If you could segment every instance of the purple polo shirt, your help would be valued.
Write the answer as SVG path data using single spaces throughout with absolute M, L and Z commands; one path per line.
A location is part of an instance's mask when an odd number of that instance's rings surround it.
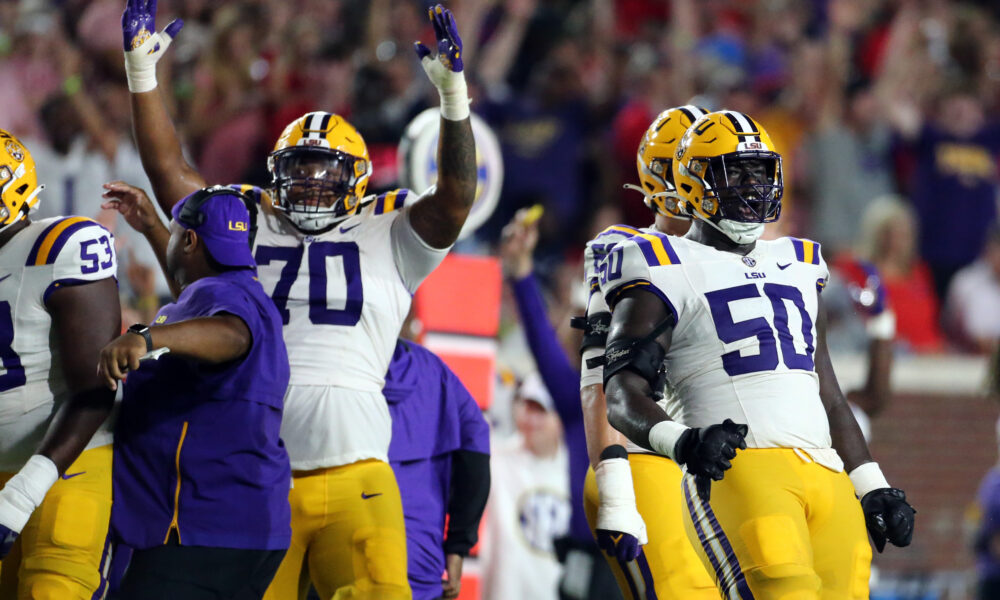
M 945 267 L 958 268 L 974 261 L 982 250 L 989 226 L 997 219 L 996 191 L 1000 178 L 997 173 L 997 158 L 1000 153 L 1000 123 L 991 123 L 969 138 L 959 139 L 932 125 L 926 125 L 914 145 L 917 162 L 914 172 L 911 197 L 920 227 L 920 247 L 923 258 L 933 267 Z
M 155 361 L 145 361 L 125 382 L 123 400 L 115 432 L 113 530 L 117 539 L 139 550 L 164 544 L 172 528 L 176 527 L 182 545 L 251 549 L 285 549 L 290 543 L 290 511 L 288 500 L 291 476 L 287 454 L 279 435 L 283 399 L 290 376 L 280 314 L 249 268 L 199 280 L 186 287 L 175 303 L 162 307 L 153 325 L 169 324 L 228 312 L 244 320 L 254 340 L 246 357 L 218 366 L 201 364 L 168 353 Z
M 399 340 L 386 376 L 384 392 L 392 419 L 392 437 L 389 449 L 389 457 L 401 492 L 407 536 L 408 573 L 415 600 L 440 597 L 441 592 L 441 576 L 445 568 L 443 545 L 451 475 L 451 453 L 460 450 L 489 454 L 489 428 L 477 404 L 461 382 L 435 354 L 417 344 Z
M 989 540 L 1000 533 L 1000 468 L 994 467 L 986 475 L 981 483 L 978 493 L 978 502 L 981 513 L 981 520 L 980 527 L 977 533 L 976 556 L 976 567 L 980 579 L 1000 579 L 1000 557 L 993 556 L 989 551 Z

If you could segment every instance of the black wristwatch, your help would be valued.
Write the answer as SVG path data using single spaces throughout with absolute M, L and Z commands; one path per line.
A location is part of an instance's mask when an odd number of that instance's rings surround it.
M 140 335 L 145 339 L 147 352 L 151 352 L 153 350 L 153 346 L 149 326 L 141 323 L 137 323 L 130 326 L 126 332 Z

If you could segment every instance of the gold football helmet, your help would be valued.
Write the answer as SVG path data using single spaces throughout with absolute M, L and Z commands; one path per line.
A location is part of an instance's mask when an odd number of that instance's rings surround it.
M 629 184 L 624 186 L 629 189 L 635 189 L 643 194 L 645 204 L 659 214 L 673 218 L 690 219 L 690 215 L 681 212 L 674 184 L 672 163 L 676 146 L 690 125 L 710 111 L 693 105 L 686 105 L 665 110 L 659 114 L 646 131 L 639 145 L 636 160 L 638 175 L 642 187 Z
M 271 174 L 275 208 L 284 211 L 295 226 L 304 231 L 314 232 L 329 228 L 333 224 L 358 212 L 372 169 L 366 144 L 355 128 L 340 116 L 325 112 L 311 112 L 295 120 L 285 128 L 268 159 L 268 169 Z
M 759 237 L 765 223 L 776 221 L 780 215 L 783 190 L 781 159 L 766 131 L 748 115 L 734 111 L 718 111 L 699 118 L 685 133 L 676 148 L 673 174 L 676 191 L 688 213 L 707 222 L 724 233 L 737 243 L 747 243 Z
M 38 195 L 44 187 L 38 184 L 34 160 L 25 146 L 16 138 L 6 131 L 0 130 L 0 190 L 0 230 L 24 218 L 38 202 Z

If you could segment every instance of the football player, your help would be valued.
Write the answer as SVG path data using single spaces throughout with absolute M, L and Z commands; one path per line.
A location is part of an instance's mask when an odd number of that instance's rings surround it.
M 437 56 L 419 42 L 416 49 L 427 74 L 442 96 L 437 184 L 420 197 L 401 189 L 373 199 L 364 197 L 372 167 L 363 138 L 343 117 L 325 112 L 311 112 L 287 125 L 267 161 L 274 181 L 268 195 L 263 195 L 255 251 L 260 280 L 282 314 L 292 379 L 285 401 L 282 431 L 293 469 L 292 510 L 292 543 L 266 597 L 283 600 L 304 596 L 310 578 L 301 576 L 307 560 L 311 579 L 322 598 L 409 598 L 403 513 L 397 485 L 387 459 L 391 421 L 381 390 L 399 331 L 419 283 L 438 265 L 456 239 L 473 203 L 476 184 L 475 154 L 462 57 L 462 46 L 451 13 L 439 5 L 429 11 L 437 40 Z M 156 83 L 155 65 L 182 24 L 176 20 L 157 34 L 154 26 L 155 0 L 128 0 L 123 20 L 126 65 L 136 136 L 144 166 L 164 211 L 205 182 L 185 160 Z
M 699 560 L 684 531 L 683 518 L 684 503 L 680 487 L 682 473 L 677 464 L 630 442 L 608 423 L 604 395 L 601 360 L 611 314 L 599 287 L 598 273 L 604 258 L 619 243 L 635 235 L 648 236 L 659 234 L 684 235 L 690 224 L 690 217 L 680 211 L 673 179 L 672 160 L 677 143 L 691 124 L 708 112 L 696 106 L 688 105 L 665 110 L 651 123 L 640 143 L 637 155 L 637 169 L 641 186 L 626 185 L 643 193 L 645 204 L 654 212 L 654 224 L 642 230 L 622 225 L 610 226 L 587 244 L 585 252 L 585 279 L 591 290 L 585 325 L 585 334 L 582 345 L 581 392 L 591 468 L 588 472 L 584 490 L 584 503 L 589 523 L 615 574 L 624 598 L 693 598 L 718 599 L 719 595 L 712 579 Z
M 817 243 L 802 239 L 758 240 L 766 223 L 779 219 L 782 193 L 781 160 L 766 132 L 746 114 L 726 110 L 704 116 L 691 126 L 678 144 L 673 165 L 674 183 L 685 208 L 696 218 L 684 239 L 658 234 L 636 236 L 617 245 L 601 265 L 600 286 L 613 311 L 607 345 L 604 374 L 609 421 L 629 439 L 684 466 L 685 529 L 725 598 L 867 598 L 871 550 L 866 539 L 865 524 L 879 552 L 887 541 L 905 547 L 912 537 L 914 513 L 901 490 L 891 487 L 872 458 L 836 380 L 825 344 L 825 325 L 820 294 L 829 273 Z M 669 416 L 652 398 L 663 364 L 680 402 Z
M 60 216 L 33 222 L 27 217 L 43 187 L 38 183 L 33 159 L 27 148 L 7 132 L 0 130 L 0 359 L 4 373 L 0 377 L 0 547 L 3 558 L 0 576 L 0 598 L 61 598 L 85 600 L 103 595 L 106 567 L 110 557 L 107 533 L 111 509 L 111 432 L 104 423 L 114 405 L 114 392 L 103 386 L 95 368 L 102 347 L 120 334 L 121 318 L 116 277 L 117 262 L 112 234 L 92 219 Z

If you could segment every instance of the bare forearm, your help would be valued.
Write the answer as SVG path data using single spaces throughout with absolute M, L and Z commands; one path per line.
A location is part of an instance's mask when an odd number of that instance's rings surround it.
M 592 384 L 581 389 L 581 397 L 584 419 L 584 427 L 586 436 L 588 456 L 592 467 L 596 467 L 601 461 L 601 453 L 608 447 L 614 445 L 626 446 L 628 440 L 608 422 L 607 406 L 603 390 L 603 384 Z
M 845 399 L 832 407 L 828 407 L 827 414 L 829 422 L 832 443 L 833 447 L 844 462 L 848 473 L 859 465 L 873 461 L 861 430 Z
M 649 433 L 653 426 L 662 421 L 669 420 L 666 414 L 656 402 L 648 383 L 639 375 L 630 371 L 620 371 L 609 380 L 606 388 L 607 418 L 611 425 L 627 438 L 640 446 L 652 450 L 649 440 Z
M 434 248 L 446 248 L 455 242 L 474 202 L 477 181 L 475 147 L 470 118 L 456 121 L 441 118 L 438 154 L 438 179 L 435 191 L 413 206 L 410 216 L 413 227 L 424 241 Z
M 114 405 L 115 393 L 104 386 L 74 394 L 59 408 L 37 452 L 49 458 L 56 466 L 60 473 L 64 473 L 86 447 L 95 433 L 111 413 Z
M 144 233 L 145 236 L 156 256 L 158 262 L 170 288 L 172 296 L 176 299 L 181 294 L 181 289 L 178 283 L 171 277 L 167 268 L 166 257 L 166 250 L 170 235 L 168 230 L 162 224 L 158 224 Z
M 154 349 L 169 348 L 172 354 L 211 364 L 219 364 L 240 358 L 249 351 L 252 341 L 251 334 L 241 318 L 231 315 L 196 318 L 178 323 L 151 327 L 150 332 Z
M 184 158 L 179 138 L 168 113 L 159 88 L 147 92 L 131 94 L 133 132 L 144 169 L 151 182 L 156 199 L 165 213 L 169 215 L 173 205 L 192 192 L 205 186 L 205 181 L 201 176 Z
M 864 410 L 868 416 L 874 417 L 881 413 L 888 404 L 891 396 L 891 373 L 893 357 L 892 340 L 873 339 L 870 343 L 869 350 L 869 362 L 867 379 L 864 388 L 850 394 L 849 398 Z

